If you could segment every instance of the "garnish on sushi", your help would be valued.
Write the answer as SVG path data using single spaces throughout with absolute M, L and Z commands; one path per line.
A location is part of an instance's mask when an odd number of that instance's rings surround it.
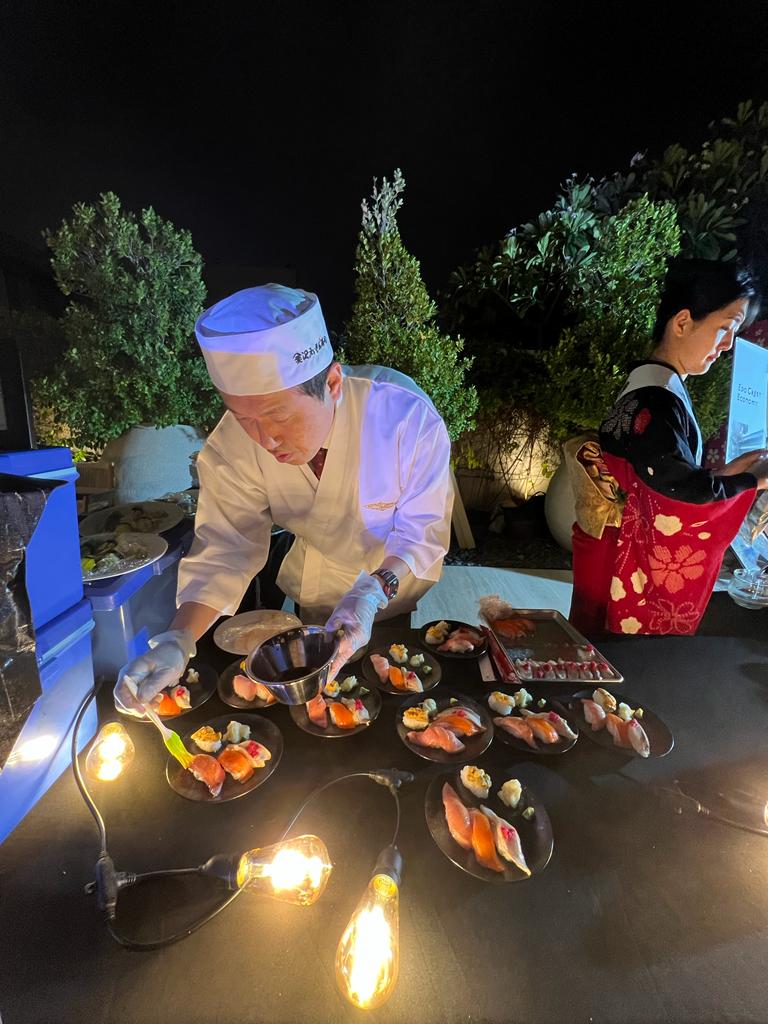
M 492 783 L 490 775 L 488 773 L 474 765 L 468 765 L 461 769 L 460 776 L 461 782 L 464 787 L 476 797 L 485 799 L 488 795 Z
M 171 690 L 171 695 L 178 708 L 182 710 L 189 710 L 191 706 L 190 693 L 188 688 L 182 685 L 178 685 Z
M 451 627 L 449 622 L 441 621 L 427 629 L 425 636 L 426 642 L 434 646 L 444 643 L 450 633 Z
M 408 648 L 403 644 L 392 644 L 389 649 L 389 655 L 393 662 L 399 665 L 405 665 L 408 660 Z
M 499 816 L 491 809 L 486 806 L 482 806 L 481 811 L 491 823 L 495 844 L 498 851 L 504 859 L 512 863 L 522 871 L 529 878 L 531 873 L 526 862 L 517 830 L 508 822 Z
M 220 748 L 222 744 L 222 734 L 209 726 L 203 726 L 190 736 L 192 741 L 202 750 L 210 754 L 217 752 Z

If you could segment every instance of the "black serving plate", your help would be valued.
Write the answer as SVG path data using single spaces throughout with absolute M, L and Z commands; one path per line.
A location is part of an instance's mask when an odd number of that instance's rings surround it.
M 192 801 L 214 803 L 224 803 L 246 795 L 265 783 L 272 775 L 279 764 L 283 751 L 283 740 L 281 732 L 274 723 L 259 715 L 247 714 L 234 715 L 230 714 L 213 719 L 185 732 L 181 737 L 186 749 L 192 754 L 205 753 L 191 739 L 191 734 L 206 724 L 222 734 L 232 720 L 249 725 L 251 729 L 250 738 L 264 745 L 273 755 L 263 768 L 257 769 L 248 781 L 241 784 L 227 774 L 219 795 L 214 798 L 204 783 L 199 781 L 174 758 L 169 756 L 166 766 L 166 777 L 171 788 L 181 796 Z M 227 744 L 223 745 L 213 756 L 220 754 Z
M 316 725 L 310 720 L 305 705 L 289 705 L 289 712 L 294 722 L 304 731 L 312 735 L 327 739 L 348 737 L 366 731 L 379 715 L 382 705 L 382 699 L 379 691 L 359 684 L 350 693 L 340 693 L 338 698 L 325 698 L 328 703 L 334 702 L 344 698 L 360 698 L 367 709 L 370 717 L 370 721 L 350 729 L 342 729 L 332 724 L 329 712 L 328 715 L 328 726 L 324 729 Z M 367 693 L 361 697 L 360 689 L 368 689 Z M 347 673 L 348 676 L 355 673 Z
M 181 685 L 186 687 L 190 694 L 190 709 L 179 709 L 179 715 L 158 715 L 162 721 L 170 723 L 169 727 L 173 728 L 172 723 L 190 712 L 195 710 L 204 704 L 212 695 L 216 687 L 217 673 L 211 666 L 199 662 L 194 658 L 186 668 L 181 678 L 171 687 L 166 687 L 163 692 L 169 693 L 177 686 Z M 126 712 L 115 701 L 115 706 L 118 711 L 132 721 L 150 723 L 150 719 L 145 716 L 139 716 Z M 195 683 L 190 683 L 185 680 L 190 669 L 197 671 L 199 675 L 199 681 Z
M 487 639 L 482 633 L 480 627 L 456 620 L 438 619 L 423 625 L 419 632 L 419 639 L 426 650 L 434 653 L 437 657 L 442 658 L 460 660 L 476 660 L 487 652 Z M 451 627 L 451 632 L 461 627 L 469 629 L 481 636 L 481 643 L 471 651 L 465 653 L 443 652 L 438 650 L 438 645 L 433 645 L 427 641 L 426 636 L 428 629 L 442 621 L 448 622 Z
M 385 693 L 400 697 L 407 697 L 413 695 L 411 691 L 398 690 L 390 684 L 381 681 L 371 662 L 371 655 L 377 654 L 387 658 L 391 665 L 395 665 L 389 655 L 390 645 L 367 652 L 363 660 L 363 674 L 367 681 Z M 408 664 L 396 667 L 415 672 L 421 681 L 425 692 L 431 690 L 439 683 L 442 673 L 440 664 L 428 651 L 414 647 L 407 647 L 409 659 L 416 654 L 424 654 L 425 662 L 433 670 L 428 674 L 423 673 L 423 666 L 415 669 Z
M 446 781 L 452 786 L 461 801 L 470 809 L 485 805 L 518 831 L 524 856 L 532 876 L 539 874 L 546 868 L 552 856 L 554 843 L 551 823 L 544 806 L 529 787 L 523 783 L 521 800 L 513 811 L 496 796 L 504 781 L 519 776 L 513 764 L 502 773 L 496 768 L 492 774 L 493 783 L 487 799 L 477 798 L 461 785 L 459 769 L 437 775 L 431 781 L 425 797 L 425 812 L 427 824 L 433 839 L 440 850 L 449 860 L 463 871 L 480 880 L 497 884 L 524 881 L 529 877 L 518 867 L 498 856 L 504 865 L 503 874 L 480 865 L 471 849 L 464 849 L 451 836 L 446 820 L 442 797 L 443 786 Z M 523 817 L 523 809 L 533 806 L 536 812 L 530 820 Z
M 522 752 L 529 754 L 547 756 L 561 754 L 573 748 L 578 740 L 578 730 L 571 714 L 567 713 L 563 706 L 537 694 L 531 694 L 534 702 L 526 709 L 535 713 L 553 711 L 565 720 L 576 735 L 572 738 L 559 738 L 558 742 L 549 744 L 535 737 L 536 748 L 531 747 L 525 740 L 514 735 L 495 723 L 493 725 L 497 739 L 506 744 Z M 520 709 L 516 709 L 506 716 L 500 715 L 492 710 L 488 704 L 488 698 L 492 692 L 503 692 L 511 696 L 515 689 L 508 684 L 504 690 L 497 690 L 490 691 L 484 695 L 483 704 L 492 718 L 511 718 L 516 717 L 524 720 L 526 716 L 522 715 Z M 538 702 L 541 698 L 546 700 L 544 706 L 540 707 Z
M 424 699 L 423 694 L 417 694 L 402 704 L 398 709 L 396 726 L 399 737 L 407 748 L 419 757 L 441 764 L 461 765 L 472 762 L 487 750 L 493 739 L 494 726 L 488 711 L 474 701 L 458 693 L 445 693 L 437 702 L 437 713 L 449 707 L 453 698 L 456 707 L 463 706 L 479 715 L 485 730 L 471 737 L 458 737 L 465 747 L 463 751 L 452 753 L 443 750 L 421 746 L 411 742 L 406 738 L 409 731 L 402 722 L 403 713 L 407 708 L 420 704 Z
M 616 746 L 606 728 L 595 731 L 584 717 L 581 699 L 590 699 L 596 687 L 582 690 L 568 698 L 561 698 L 559 702 L 582 732 L 598 745 L 624 756 L 641 758 L 633 749 Z M 643 715 L 639 722 L 645 731 L 649 741 L 651 758 L 659 758 L 668 754 L 674 748 L 674 737 L 667 725 L 641 702 L 632 700 L 627 694 L 614 694 L 618 703 L 623 702 L 634 708 L 643 707 Z
M 248 678 L 242 665 L 245 659 L 239 658 L 223 671 L 219 677 L 217 687 L 218 694 L 223 703 L 233 708 L 241 710 L 260 710 L 273 707 L 278 704 L 277 700 L 267 702 L 259 698 L 248 701 L 238 695 L 234 689 L 234 680 L 237 675 L 242 675 Z

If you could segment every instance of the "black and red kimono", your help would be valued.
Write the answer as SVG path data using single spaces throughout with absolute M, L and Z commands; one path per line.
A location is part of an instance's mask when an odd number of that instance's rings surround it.
M 618 500 L 623 506 L 619 526 L 605 526 L 599 539 L 574 524 L 573 549 L 574 589 L 570 620 L 588 636 L 606 631 L 629 634 L 694 634 L 709 601 L 724 555 L 756 496 L 756 480 L 751 473 L 720 477 L 701 467 L 702 439 L 687 390 L 680 375 L 669 365 L 650 361 L 635 368 L 614 407 L 601 426 L 598 436 L 603 459 L 617 486 Z

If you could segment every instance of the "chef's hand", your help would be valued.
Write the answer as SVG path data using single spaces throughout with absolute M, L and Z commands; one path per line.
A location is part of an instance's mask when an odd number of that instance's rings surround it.
M 195 654 L 196 646 L 191 634 L 185 630 L 171 630 L 149 640 L 150 650 L 134 659 L 120 670 L 114 696 L 116 706 L 130 714 L 143 717 L 144 713 L 143 704 L 147 704 L 162 690 L 175 684 L 183 673 L 191 657 Z M 132 689 L 137 692 L 138 701 L 133 697 Z
M 377 579 L 365 573 L 361 573 L 350 590 L 342 597 L 326 624 L 326 630 L 331 631 L 343 630 L 338 652 L 329 672 L 329 680 L 333 679 L 341 668 L 352 655 L 369 641 L 374 620 L 377 611 L 386 607 L 388 602 L 381 585 Z

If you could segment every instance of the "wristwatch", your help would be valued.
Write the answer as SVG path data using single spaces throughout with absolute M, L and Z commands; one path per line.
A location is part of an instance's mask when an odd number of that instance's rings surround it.
M 399 586 L 399 579 L 392 571 L 381 569 L 370 574 L 380 579 L 385 595 L 390 602 L 397 597 Z

